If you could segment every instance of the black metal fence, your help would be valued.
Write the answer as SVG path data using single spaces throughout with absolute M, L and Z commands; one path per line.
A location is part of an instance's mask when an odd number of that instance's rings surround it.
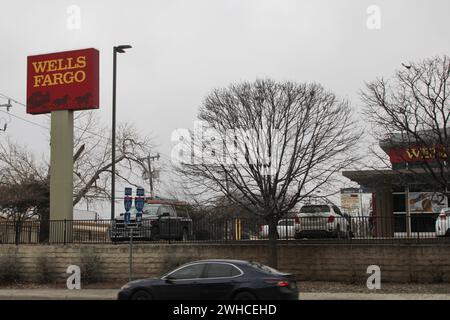
M 181 242 L 204 242 L 263 241 L 269 239 L 269 228 L 266 224 L 250 219 L 229 218 L 231 219 L 206 218 L 192 221 L 167 218 L 158 220 L 148 221 L 127 225 L 108 220 L 62 220 L 44 221 L 34 220 L 17 222 L 5 220 L 0 221 L 0 244 L 36 244 L 40 243 L 61 244 L 84 243 L 88 244 L 99 243 L 127 243 L 131 240 L 137 242 L 160 242 L 164 243 Z M 430 243 L 450 243 L 450 218 L 444 219 L 440 217 L 413 217 L 409 219 L 404 216 L 395 216 L 388 218 L 360 217 L 297 217 L 281 219 L 278 223 L 276 230 L 277 241 L 291 242 L 348 243 L 393 243 L 397 242 Z

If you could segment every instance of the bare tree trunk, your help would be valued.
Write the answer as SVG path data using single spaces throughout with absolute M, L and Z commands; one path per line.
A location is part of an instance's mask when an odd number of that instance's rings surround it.
M 271 219 L 270 219 L 268 224 L 269 228 L 269 254 L 268 265 L 276 269 L 277 267 L 278 269 L 278 252 L 277 241 L 278 237 L 277 226 L 277 220 L 273 218 Z
M 15 243 L 17 246 L 20 242 L 21 225 L 21 220 L 18 220 L 14 222 L 15 236 Z

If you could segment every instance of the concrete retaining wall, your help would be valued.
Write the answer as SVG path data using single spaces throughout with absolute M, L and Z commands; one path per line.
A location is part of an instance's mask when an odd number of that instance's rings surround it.
M 368 276 L 366 272 L 368 265 L 378 265 L 381 269 L 382 282 L 416 282 L 420 283 L 441 282 L 450 282 L 450 245 L 386 245 L 310 244 L 284 244 L 279 246 L 279 270 L 294 273 L 299 280 L 350 281 L 365 282 Z M 14 263 L 25 281 L 35 281 L 42 272 L 42 260 L 45 256 L 50 271 L 58 281 L 64 282 L 67 277 L 66 270 L 69 265 L 78 265 L 83 268 L 94 257 L 98 262 L 90 264 L 100 279 L 104 281 L 126 282 L 128 278 L 129 256 L 129 245 L 0 245 L 0 262 Z M 223 258 L 251 260 L 267 263 L 268 246 L 264 244 L 140 244 L 134 246 L 134 278 L 155 277 L 179 264 L 192 260 L 212 258 Z

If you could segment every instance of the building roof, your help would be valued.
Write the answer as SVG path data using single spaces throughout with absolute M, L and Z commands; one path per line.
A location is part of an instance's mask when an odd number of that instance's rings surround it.
M 396 147 L 404 146 L 417 145 L 419 141 L 417 140 L 423 140 L 424 143 L 428 144 L 433 145 L 441 139 L 438 138 L 443 138 L 446 136 L 450 137 L 450 128 L 441 128 L 437 133 L 436 129 L 432 130 L 428 130 L 418 131 L 417 135 L 413 134 L 401 133 L 395 133 L 385 137 L 379 141 L 379 145 L 383 150 L 384 152 L 389 153 L 390 148 L 393 146 L 398 146 Z
M 370 170 L 348 171 L 342 171 L 343 176 L 357 183 L 362 186 L 367 188 L 372 189 L 383 187 L 401 186 L 410 185 L 422 185 L 426 184 L 417 177 L 423 174 L 426 178 L 430 173 L 426 173 L 424 169 L 418 168 L 413 171 L 407 169 L 391 170 Z M 424 179 L 425 181 L 430 179 Z

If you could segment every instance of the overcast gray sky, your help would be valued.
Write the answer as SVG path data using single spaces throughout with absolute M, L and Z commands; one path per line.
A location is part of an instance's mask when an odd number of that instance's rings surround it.
M 111 116 L 112 46 L 120 44 L 131 44 L 134 48 L 118 58 L 118 120 L 133 122 L 143 133 L 155 136 L 155 142 L 166 156 L 170 154 L 170 133 L 177 128 L 191 128 L 202 99 L 213 88 L 226 86 L 232 82 L 269 77 L 277 80 L 310 81 L 319 82 L 342 97 L 350 99 L 355 108 L 359 109 L 358 91 L 365 82 L 380 76 L 389 77 L 401 63 L 450 52 L 449 20 L 450 0 L 390 0 L 386 1 L 346 0 L 244 0 L 76 1 L 14 1 L 2 1 L 0 23 L 0 92 L 25 103 L 26 87 L 26 59 L 28 55 L 93 47 L 100 49 L 100 113 L 104 122 L 109 124 Z M 7 133 L 0 133 L 0 140 L 9 136 L 42 154 L 49 153 L 48 131 L 11 117 Z M 367 27 L 369 5 L 378 5 L 381 11 L 381 29 L 371 29 Z M 66 24 L 71 15 L 66 12 L 70 4 L 80 7 L 80 29 L 69 29 Z M 24 107 L 15 104 L 11 113 L 48 126 L 47 117 L 26 115 Z

